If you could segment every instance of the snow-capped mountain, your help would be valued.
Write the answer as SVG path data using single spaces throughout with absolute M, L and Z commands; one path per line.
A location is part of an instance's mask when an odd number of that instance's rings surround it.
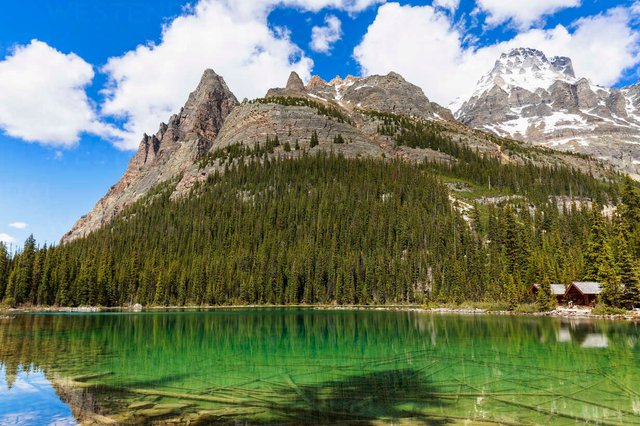
M 564 57 L 546 57 L 544 53 L 535 49 L 517 48 L 501 55 L 490 72 L 480 80 L 472 96 L 458 108 L 454 116 L 464 123 L 473 127 L 488 130 L 497 134 L 555 148 L 588 154 L 610 162 L 620 169 L 632 174 L 640 174 L 640 84 L 620 89 L 600 87 L 586 78 L 576 78 L 571 59 Z

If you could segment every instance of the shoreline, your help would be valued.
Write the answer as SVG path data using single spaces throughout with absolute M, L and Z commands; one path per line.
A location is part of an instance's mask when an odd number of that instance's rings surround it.
M 578 307 L 570 308 L 561 306 L 552 311 L 542 312 L 533 312 L 497 310 L 473 307 L 450 307 L 446 306 L 434 307 L 425 307 L 417 305 L 280 305 L 241 305 L 209 306 L 155 306 L 143 307 L 139 305 L 132 306 L 110 307 L 85 306 L 75 307 L 40 307 L 0 308 L 0 321 L 12 319 L 17 314 L 60 313 L 104 313 L 111 312 L 136 313 L 170 311 L 205 311 L 255 309 L 291 309 L 353 311 L 357 310 L 374 311 L 398 311 L 437 314 L 481 315 L 520 316 L 568 318 L 618 320 L 627 321 L 640 321 L 640 310 L 629 311 L 625 314 L 612 314 L 600 315 L 592 314 L 592 308 L 584 307 Z

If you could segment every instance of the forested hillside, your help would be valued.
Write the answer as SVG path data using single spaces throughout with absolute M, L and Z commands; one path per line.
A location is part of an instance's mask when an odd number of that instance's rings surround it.
M 172 116 L 155 135 L 145 135 L 121 180 L 64 237 L 60 246 L 39 247 L 31 237 L 17 253 L 0 245 L 0 299 L 5 305 L 112 306 L 134 305 L 325 304 L 415 304 L 470 301 L 498 303 L 510 308 L 531 300 L 528 290 L 532 283 L 543 283 L 542 309 L 551 307 L 548 283 L 585 279 L 601 280 L 605 285 L 602 301 L 614 306 L 632 306 L 638 303 L 638 262 L 640 258 L 640 198 L 636 185 L 592 158 L 528 146 L 467 128 L 426 98 L 422 91 L 395 73 L 352 80 L 352 87 L 306 86 L 293 72 L 285 89 L 272 89 L 266 98 L 239 103 L 219 75 L 208 69 L 179 115 Z
M 452 145 L 459 163 L 384 161 L 373 159 L 348 159 L 332 154 L 300 155 L 298 159 L 270 157 L 265 150 L 235 158 L 218 156 L 215 161 L 225 162 L 227 171 L 212 175 L 182 200 L 170 200 L 175 180 L 161 185 L 118 217 L 111 225 L 63 246 L 38 248 L 30 237 L 19 254 L 9 255 L 4 247 L 0 248 L 0 294 L 6 304 L 117 306 L 136 303 L 148 305 L 275 304 L 323 303 L 354 304 L 382 304 L 479 301 L 499 301 L 513 307 L 529 299 L 528 289 L 532 282 L 564 282 L 585 278 L 603 279 L 608 284 L 607 301 L 615 306 L 633 302 L 637 295 L 637 268 L 640 251 L 640 199 L 634 184 L 617 179 L 605 182 L 568 168 L 504 163 Z M 598 206 L 587 203 L 559 203 L 548 195 L 583 197 L 607 203 L 625 201 L 612 220 L 601 216 Z M 465 191 L 449 191 L 445 182 L 465 185 Z M 487 204 L 480 195 L 490 195 L 497 199 Z

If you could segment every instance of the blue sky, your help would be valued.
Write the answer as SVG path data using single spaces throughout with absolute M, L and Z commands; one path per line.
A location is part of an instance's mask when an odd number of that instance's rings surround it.
M 206 66 L 222 74 L 238 97 L 259 97 L 270 87 L 284 84 L 289 70 L 296 69 L 306 80 L 314 73 L 328 80 L 337 75 L 361 75 L 396 71 L 420 86 L 430 98 L 446 106 L 458 97 L 463 98 L 503 51 L 520 46 L 539 48 L 549 55 L 571 56 L 577 74 L 591 78 L 595 83 L 620 87 L 638 82 L 640 2 L 617 0 L 444 0 L 385 2 L 378 0 L 206 0 L 189 3 L 177 0 L 68 0 L 60 3 L 47 0 L 25 0 L 5 3 L 0 18 L 0 239 L 18 246 L 32 232 L 40 242 L 56 243 L 80 216 L 88 212 L 123 173 L 143 132 L 151 133 L 183 104 Z

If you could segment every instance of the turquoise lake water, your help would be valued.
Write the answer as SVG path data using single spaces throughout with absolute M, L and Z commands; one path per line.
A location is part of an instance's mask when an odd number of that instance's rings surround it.
M 77 421 L 143 424 L 155 421 L 198 424 L 534 424 L 640 424 L 640 325 L 635 323 L 540 317 L 436 314 L 416 312 L 282 309 L 242 309 L 206 311 L 77 314 L 22 314 L 0 322 L 0 424 L 73 424 Z

